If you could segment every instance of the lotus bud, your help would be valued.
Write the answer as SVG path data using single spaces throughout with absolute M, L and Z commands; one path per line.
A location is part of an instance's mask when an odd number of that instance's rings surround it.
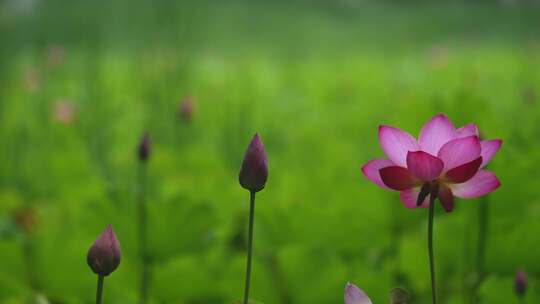
M 112 225 L 108 225 L 104 232 L 99 237 L 90 248 L 87 255 L 87 262 L 92 271 L 100 276 L 107 276 L 113 272 L 119 265 L 121 260 L 121 251 L 119 242 L 113 230 Z
M 140 161 L 142 162 L 146 162 L 149 158 L 151 154 L 151 143 L 150 136 L 146 133 L 145 133 L 140 142 L 138 149 L 138 156 Z
M 178 111 L 180 116 L 184 121 L 189 122 L 191 121 L 196 110 L 195 104 L 192 98 L 187 98 L 182 101 L 179 105 Z
M 390 303 L 393 304 L 406 304 L 409 299 L 409 295 L 408 292 L 401 288 L 395 288 L 390 291 Z
M 262 142 L 258 134 L 255 134 L 245 153 L 241 169 L 239 175 L 239 181 L 242 187 L 253 192 L 257 192 L 263 189 L 267 180 L 268 174 L 268 158 Z
M 519 269 L 516 274 L 515 279 L 515 290 L 516 294 L 520 297 L 524 296 L 526 292 L 528 279 L 526 273 L 521 269 Z

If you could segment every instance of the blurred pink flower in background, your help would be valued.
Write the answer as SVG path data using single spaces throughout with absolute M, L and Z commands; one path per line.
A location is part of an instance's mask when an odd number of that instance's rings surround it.
M 355 285 L 349 282 L 346 285 L 344 293 L 344 300 L 345 304 L 372 304 L 372 303 L 368 296 L 359 288 Z
M 28 68 L 25 70 L 24 77 L 24 88 L 28 91 L 32 92 L 38 90 L 41 84 L 41 75 L 37 69 L 33 68 Z
M 449 48 L 445 45 L 441 44 L 437 44 L 432 46 L 428 51 L 427 55 L 427 59 L 429 67 L 433 69 L 443 69 L 449 66 L 451 59 L 451 53 Z
M 402 203 L 408 208 L 429 207 L 428 194 L 439 198 L 444 209 L 449 213 L 454 207 L 454 196 L 467 199 L 476 198 L 492 192 L 500 186 L 500 182 L 492 172 L 483 169 L 497 152 L 502 144 L 502 140 L 480 140 L 478 128 L 475 124 L 469 124 L 457 130 L 446 115 L 440 114 L 435 116 L 422 127 L 418 140 L 406 132 L 399 129 L 383 125 L 379 127 L 379 141 L 382 148 L 389 159 L 379 159 L 371 160 L 362 167 L 363 174 L 369 179 L 382 188 L 399 191 Z
M 51 45 L 47 48 L 46 60 L 47 66 L 52 67 L 52 68 L 60 66 L 64 63 L 65 57 L 65 49 L 63 46 L 59 45 L 53 45 L 55 44 Z
M 178 103 L 178 113 L 181 119 L 182 119 L 187 122 L 191 122 L 193 118 L 193 116 L 196 111 L 196 106 L 193 97 L 187 97 Z
M 52 120 L 63 124 L 70 124 L 74 122 L 77 118 L 77 110 L 74 104 L 70 100 L 59 99 L 53 103 L 52 116 Z

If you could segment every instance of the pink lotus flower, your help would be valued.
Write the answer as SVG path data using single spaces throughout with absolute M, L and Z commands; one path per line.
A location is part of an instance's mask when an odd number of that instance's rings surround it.
M 494 140 L 480 140 L 477 126 L 472 124 L 456 129 L 447 116 L 440 114 L 435 116 L 422 127 L 418 140 L 406 132 L 399 129 L 383 125 L 379 127 L 379 142 L 388 159 L 379 159 L 371 160 L 362 167 L 362 171 L 365 176 L 376 184 L 383 188 L 399 191 L 402 203 L 408 208 L 429 207 L 428 194 L 439 199 L 444 209 L 449 213 L 454 207 L 454 196 L 467 199 L 476 198 L 487 194 L 500 187 L 500 182 L 492 172 L 483 169 L 501 147 L 502 141 L 498 139 Z
M 344 300 L 345 304 L 372 304 L 372 303 L 368 296 L 359 288 L 355 285 L 349 282 L 346 285 L 344 293 Z

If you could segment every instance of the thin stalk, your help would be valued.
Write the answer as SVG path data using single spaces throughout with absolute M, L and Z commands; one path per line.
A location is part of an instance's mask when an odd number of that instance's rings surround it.
M 104 276 L 100 275 L 98 275 L 97 289 L 96 298 L 96 304 L 102 304 L 102 297 L 104 281 Z
M 477 303 L 480 301 L 480 297 L 478 293 L 478 290 L 482 284 L 486 275 L 485 266 L 485 256 L 488 233 L 489 217 L 489 196 L 484 196 L 481 200 L 478 209 L 478 231 L 476 249 L 475 270 L 474 268 L 475 279 L 472 285 L 465 285 L 467 292 L 469 303 Z
M 428 247 L 430 267 L 431 279 L 432 299 L 432 303 L 435 304 L 437 303 L 436 289 L 435 268 L 434 262 L 433 245 L 433 226 L 434 216 L 435 202 L 436 196 L 432 194 L 430 196 L 429 214 L 428 223 Z
M 275 254 L 270 257 L 270 266 L 271 264 L 270 270 L 272 274 L 274 279 L 277 292 L 281 304 L 291 304 L 292 302 L 289 292 L 287 289 L 286 282 L 280 267 L 278 258 Z
M 250 191 L 250 212 L 249 217 L 248 240 L 248 247 L 247 258 L 246 273 L 245 286 L 244 295 L 244 299 L 243 304 L 247 304 L 248 302 L 250 287 L 251 272 L 252 266 L 252 255 L 253 233 L 254 220 L 255 202 L 255 197 L 256 191 Z
M 488 230 L 488 224 L 489 204 L 489 200 L 487 196 L 481 200 L 479 208 L 478 217 L 479 226 L 478 233 L 477 255 L 476 260 L 476 269 L 478 277 L 477 288 L 478 288 L 484 277 L 485 273 L 484 265 L 485 257 L 485 253 L 487 240 Z
M 150 279 L 150 259 L 147 250 L 147 221 L 148 213 L 147 215 L 146 192 L 146 163 L 142 162 L 139 166 L 138 173 L 138 204 L 137 202 L 138 210 L 138 238 L 140 258 L 141 265 L 139 299 L 139 303 L 143 304 L 147 302 Z
M 389 253 L 389 259 L 395 261 L 392 271 L 392 277 L 393 285 L 399 285 L 403 284 L 400 274 L 400 267 L 399 263 L 401 232 L 399 219 L 395 209 L 392 209 L 391 214 L 390 236 Z
M 29 231 L 24 231 L 24 236 L 22 242 L 22 249 L 24 257 L 26 271 L 26 275 L 29 287 L 32 291 L 37 293 L 38 289 L 37 283 L 34 272 L 35 266 L 35 253 L 34 248 L 33 237 Z

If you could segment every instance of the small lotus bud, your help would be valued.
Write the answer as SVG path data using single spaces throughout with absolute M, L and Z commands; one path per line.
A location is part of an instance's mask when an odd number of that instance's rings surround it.
M 191 121 L 196 110 L 195 104 L 192 98 L 187 98 L 180 102 L 178 110 L 180 116 L 184 121 L 189 122 Z
M 239 181 L 242 187 L 251 191 L 257 192 L 263 189 L 267 180 L 268 174 L 268 158 L 262 142 L 258 134 L 255 134 L 245 153 L 241 169 L 239 175 Z
M 121 251 L 119 242 L 113 230 L 112 225 L 108 225 L 106 229 L 99 237 L 90 248 L 87 255 L 87 262 L 93 272 L 101 276 L 107 276 L 115 270 L 119 266 L 121 259 Z
M 527 287 L 527 276 L 525 272 L 521 269 L 519 269 L 516 274 L 515 279 L 515 291 L 518 296 L 521 297 L 525 295 Z
M 151 152 L 151 141 L 149 136 L 148 133 L 145 133 L 140 142 L 138 149 L 138 154 L 139 160 L 143 162 L 147 161 L 150 156 Z
M 406 304 L 409 299 L 409 295 L 408 292 L 403 289 L 399 288 L 395 288 L 390 291 L 390 303 L 393 304 Z

